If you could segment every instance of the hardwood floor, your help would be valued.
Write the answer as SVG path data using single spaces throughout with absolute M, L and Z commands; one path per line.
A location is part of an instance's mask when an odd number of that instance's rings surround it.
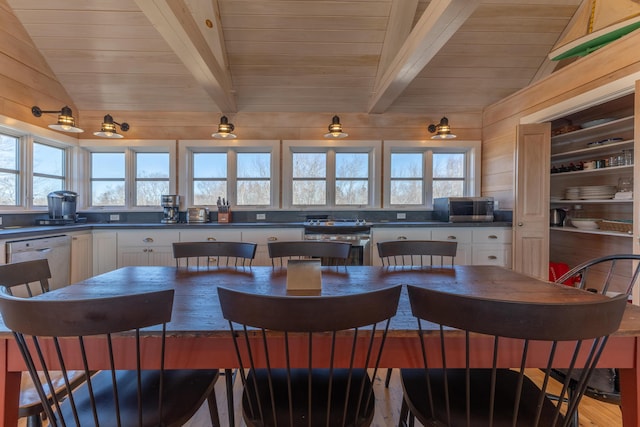
M 399 378 L 399 370 L 394 369 L 389 389 L 384 387 L 384 382 L 386 370 L 382 369 L 378 374 L 375 385 L 376 401 L 376 412 L 372 427 L 397 427 L 402 396 L 402 389 Z M 588 398 L 584 398 L 581 403 L 579 412 L 580 418 L 580 427 L 613 427 L 622 426 L 621 411 L 617 406 L 604 403 Z M 228 427 L 228 419 L 226 407 L 226 392 L 224 378 L 216 383 L 216 393 L 222 426 Z M 184 427 L 211 427 L 208 409 L 205 404 L 191 420 Z M 234 395 L 236 411 L 236 427 L 246 427 L 245 423 L 241 421 L 240 400 L 241 392 L 240 381 L 235 381 Z M 21 419 L 18 427 L 26 427 L 26 422 Z M 536 377 L 538 370 L 531 370 L 530 376 Z

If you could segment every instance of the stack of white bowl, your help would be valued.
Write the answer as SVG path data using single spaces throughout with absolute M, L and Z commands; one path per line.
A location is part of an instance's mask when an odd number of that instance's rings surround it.
M 567 187 L 565 191 L 565 199 L 570 200 L 576 200 L 580 199 L 580 188 L 582 187 Z
M 614 197 L 617 191 L 617 187 L 614 185 L 600 185 L 596 186 L 585 186 L 579 187 L 579 191 L 580 199 L 588 200 L 591 199 L 610 199 Z

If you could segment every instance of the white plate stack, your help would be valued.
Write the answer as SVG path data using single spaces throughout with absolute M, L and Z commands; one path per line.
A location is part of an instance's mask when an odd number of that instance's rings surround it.
M 617 187 L 613 185 L 602 185 L 598 186 L 585 186 L 579 187 L 579 194 L 580 199 L 588 200 L 603 199 L 610 199 L 614 197 L 617 191 Z
M 565 199 L 570 200 L 579 200 L 580 198 L 580 187 L 567 187 L 565 191 Z

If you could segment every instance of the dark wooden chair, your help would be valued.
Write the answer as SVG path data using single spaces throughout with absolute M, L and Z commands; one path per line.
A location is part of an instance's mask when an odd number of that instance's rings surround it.
M 229 242 L 207 241 L 205 242 L 179 242 L 173 243 L 173 252 L 177 268 L 181 265 L 189 266 L 190 261 L 195 261 L 197 267 L 200 268 L 201 263 L 208 268 L 214 263 L 217 268 L 221 265 L 221 258 L 224 266 L 243 267 L 247 266 L 251 267 L 255 255 L 257 244 L 248 242 Z
M 49 426 L 76 425 L 86 427 L 100 425 L 141 426 L 182 426 L 207 399 L 213 425 L 219 425 L 214 385 L 218 377 L 218 370 L 164 370 L 164 342 L 167 324 L 171 319 L 174 290 L 164 290 L 149 293 L 81 300 L 51 300 L 36 298 L 19 298 L 0 292 L 0 312 L 7 327 L 12 330 L 44 407 Z M 58 369 L 65 375 L 70 359 L 82 361 L 87 380 L 75 389 L 71 389 L 66 378 L 67 396 L 59 400 L 56 395 L 47 403 L 46 390 L 52 388 L 46 373 L 50 369 Z M 136 339 L 136 352 L 122 353 L 113 348 L 112 334 L 128 331 L 132 339 Z M 141 370 L 138 362 L 151 353 L 157 353 L 158 364 L 152 369 Z M 102 349 L 87 355 L 83 350 L 82 341 L 88 339 Z M 159 339 L 142 339 L 146 333 L 140 329 L 154 326 Z M 95 355 L 110 365 L 110 369 L 95 370 Z M 44 372 L 47 379 L 43 384 L 37 371 Z
M 617 330 L 627 304 L 626 296 L 571 303 L 502 301 L 444 292 L 408 285 L 411 308 L 418 321 L 418 333 L 422 340 L 422 359 L 425 363 L 424 369 L 401 369 L 401 377 L 404 393 L 399 425 L 413 424 L 415 418 L 424 425 L 465 426 L 469 425 L 506 426 L 568 426 L 586 388 L 588 377 L 595 367 L 609 335 Z M 547 397 L 551 369 L 555 366 L 566 366 L 569 370 L 582 369 L 576 392 L 562 404 Z M 532 347 L 549 349 L 547 356 L 541 356 L 547 367 L 540 387 L 526 376 L 527 350 Z M 508 369 L 498 366 L 500 343 L 518 351 L 519 366 Z M 462 367 L 447 367 L 446 356 L 450 348 L 465 349 L 467 355 L 458 359 Z M 493 368 L 480 369 L 469 366 L 475 354 L 493 361 Z M 559 347 L 581 357 L 574 358 L 570 354 L 556 357 Z M 566 398 L 568 383 L 561 385 L 561 398 Z M 451 328 L 460 330 L 456 337 L 451 337 L 456 333 Z M 433 324 L 440 325 L 434 331 Z M 427 331 L 426 322 L 431 324 Z
M 621 293 L 630 296 L 640 275 L 640 255 L 634 254 L 614 254 L 589 260 L 575 267 L 557 279 L 556 283 L 562 284 L 566 282 L 578 288 L 604 294 Z M 599 368 L 594 370 L 584 392 L 588 397 L 611 404 L 621 405 L 621 400 L 619 378 L 619 370 L 615 368 Z M 552 375 L 556 380 L 565 381 L 567 371 L 562 369 L 556 369 L 552 371 Z M 569 383 L 569 394 L 575 393 L 579 372 L 572 374 L 573 381 Z M 578 412 L 576 411 L 574 422 L 574 426 L 578 426 Z M 554 394 L 549 396 L 557 398 Z
M 404 266 L 438 266 L 443 267 L 445 264 L 453 266 L 457 250 L 457 242 L 424 240 L 395 240 L 391 241 L 377 242 L 378 253 L 383 266 L 395 266 L 399 265 Z
M 396 312 L 401 287 L 397 286 L 367 293 L 339 296 L 286 296 L 278 297 L 243 293 L 224 288 L 217 288 L 223 315 L 229 322 L 237 353 L 243 387 L 242 407 L 244 420 L 248 426 L 272 427 L 287 426 L 369 426 L 374 416 L 375 400 L 373 386 L 390 319 Z M 286 362 L 286 368 L 257 368 L 254 357 L 269 362 L 277 358 Z M 263 338 L 273 332 L 282 333 L 282 340 L 267 345 Z M 336 364 L 338 359 L 346 364 Z
M 351 243 L 345 242 L 317 240 L 303 240 L 301 241 L 280 241 L 268 242 L 268 252 L 271 259 L 273 267 L 286 265 L 286 261 L 290 259 L 303 259 L 316 258 L 321 259 L 323 265 L 333 265 L 338 266 L 343 265 L 347 265 L 351 248 Z
M 444 267 L 445 263 L 445 259 L 447 259 L 447 265 L 454 265 L 457 248 L 457 242 L 445 241 L 419 240 L 397 240 L 378 242 L 377 245 L 378 253 L 383 266 L 435 266 Z M 392 377 L 392 369 L 388 368 L 385 380 L 385 387 L 388 388 Z
M 0 285 L 5 287 L 7 293 L 15 296 L 30 297 L 50 291 L 51 273 L 47 259 L 29 261 L 0 265 Z M 27 418 L 27 427 L 37 427 L 42 425 L 42 417 L 44 410 L 36 389 L 28 373 L 22 373 L 18 417 Z M 63 377 L 59 371 L 51 374 L 51 380 L 54 385 L 53 392 L 61 399 L 67 394 Z M 75 388 L 86 379 L 84 371 L 68 371 L 68 376 L 71 388 Z M 49 389 L 46 394 L 50 394 Z

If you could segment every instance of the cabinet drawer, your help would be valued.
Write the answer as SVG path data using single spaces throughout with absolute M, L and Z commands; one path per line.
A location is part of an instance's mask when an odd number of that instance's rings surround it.
M 512 241 L 512 230 L 509 228 L 477 228 L 472 230 L 472 236 L 474 244 L 494 244 L 494 243 L 498 244 L 511 243 Z
M 504 246 L 494 247 L 474 247 L 472 253 L 472 265 L 489 265 L 508 266 L 508 261 L 507 250 Z
M 242 240 L 240 230 L 235 230 L 205 229 L 199 228 L 201 229 L 189 230 L 180 230 L 180 242 L 220 241 L 221 242 L 238 242 Z
M 180 239 L 179 232 L 176 230 L 166 231 L 149 230 L 145 231 L 117 231 L 118 246 L 165 246 L 170 245 L 174 242 L 178 242 Z
M 401 228 L 372 229 L 372 237 L 375 242 L 389 241 L 394 240 L 431 240 L 431 229 L 408 227 Z
M 437 228 L 432 230 L 432 240 L 445 241 L 455 241 L 461 244 L 466 243 L 470 243 L 472 240 L 472 228 Z
M 271 241 L 298 241 L 303 239 L 303 228 L 287 228 L 285 229 L 275 229 L 253 230 L 242 230 L 242 241 L 255 243 L 259 245 L 265 245 Z

